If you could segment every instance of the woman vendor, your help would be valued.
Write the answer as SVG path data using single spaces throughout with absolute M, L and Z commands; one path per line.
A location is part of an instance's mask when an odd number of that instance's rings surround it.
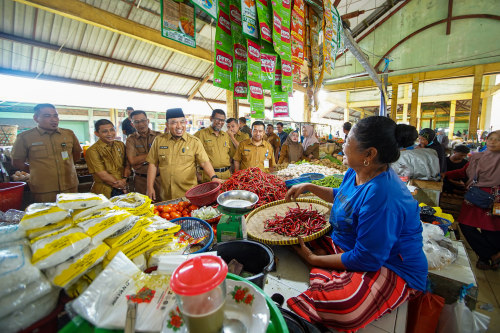
M 312 250 L 301 239 L 296 251 L 306 262 L 313 266 L 310 275 L 310 286 L 307 291 L 287 301 L 288 307 L 309 321 L 320 323 L 334 329 L 349 332 L 358 330 L 404 302 L 409 296 L 425 289 L 427 273 L 427 262 L 422 247 L 422 227 L 419 216 L 419 207 L 404 184 L 388 165 L 398 159 L 399 151 L 395 136 L 396 124 L 389 118 L 377 116 L 360 120 L 349 133 L 344 150 L 344 163 L 350 167 L 340 187 L 334 190 L 307 183 L 294 186 L 287 193 L 286 200 L 293 200 L 303 192 L 310 191 L 322 199 L 333 203 L 330 215 L 330 222 L 333 228 L 331 234 L 310 243 Z
M 444 149 L 442 145 L 437 141 L 435 132 L 429 128 L 423 128 L 419 133 L 419 148 L 429 148 L 435 150 L 437 154 L 439 161 L 440 171 L 443 177 L 446 170 L 446 157 Z
M 491 208 L 485 210 L 465 200 L 463 201 L 458 221 L 460 228 L 465 238 L 479 258 L 475 266 L 481 270 L 496 269 L 500 266 L 500 216 L 492 214 Z M 486 139 L 487 150 L 483 152 L 472 154 L 470 161 L 462 169 L 446 172 L 446 179 L 462 179 L 467 177 L 467 187 L 476 186 L 488 193 L 496 195 L 496 203 L 500 200 L 499 192 L 500 186 L 500 130 L 491 132 Z
M 302 144 L 304 151 L 304 158 L 308 160 L 317 159 L 319 159 L 319 142 L 315 135 L 313 126 L 311 125 L 304 125 L 303 128 L 303 133 L 304 139 Z
M 294 131 L 289 134 L 281 148 L 278 164 L 287 163 L 293 163 L 300 160 L 302 157 L 304 152 L 303 147 L 299 142 L 299 135 L 297 131 Z

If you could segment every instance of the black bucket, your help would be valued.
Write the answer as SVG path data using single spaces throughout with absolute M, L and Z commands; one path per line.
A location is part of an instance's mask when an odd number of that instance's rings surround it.
M 235 240 L 216 244 L 212 249 L 212 251 L 217 251 L 217 255 L 221 257 L 228 264 L 233 258 L 243 265 L 243 270 L 255 274 L 245 279 L 252 282 L 261 288 L 263 288 L 265 283 L 267 273 L 274 267 L 274 253 L 267 245 L 248 240 Z

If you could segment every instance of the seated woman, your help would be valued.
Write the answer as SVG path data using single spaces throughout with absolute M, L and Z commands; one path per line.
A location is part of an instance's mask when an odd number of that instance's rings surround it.
M 427 261 L 422 248 L 422 226 L 420 221 L 418 204 L 389 165 L 398 159 L 399 151 L 395 137 L 396 123 L 387 117 L 375 116 L 360 120 L 350 132 L 344 150 L 345 156 L 344 163 L 350 167 L 340 187 L 333 189 L 307 183 L 294 186 L 287 192 L 286 199 L 291 200 L 306 191 L 310 191 L 322 199 L 333 203 L 330 215 L 330 222 L 333 228 L 331 234 L 310 243 L 313 249 L 309 249 L 301 239 L 295 251 L 308 263 L 313 266 L 310 275 L 310 289 L 286 302 L 288 307 L 311 322 L 317 322 L 337 330 L 356 331 L 406 301 L 410 295 L 425 290 L 427 273 Z
M 500 216 L 492 215 L 492 209 L 484 209 L 464 200 L 458 220 L 461 231 L 469 244 L 479 258 L 475 266 L 481 270 L 496 269 L 500 266 Z M 457 179 L 468 178 L 467 187 L 476 186 L 482 190 L 491 194 L 496 194 L 496 202 L 500 202 L 500 130 L 491 132 L 486 138 L 487 150 L 483 152 L 472 154 L 470 161 L 461 169 L 451 171 L 446 173 L 446 178 L 451 179 Z M 476 183 L 472 182 L 476 179 Z
M 313 126 L 311 125 L 304 125 L 303 128 L 303 133 L 304 139 L 302 144 L 303 146 L 304 152 L 303 157 L 308 160 L 317 159 L 319 159 L 319 142 L 315 135 Z
M 420 131 L 418 139 L 419 139 L 419 148 L 429 148 L 435 150 L 439 159 L 440 173 L 444 174 L 446 171 L 446 158 L 444 149 L 442 145 L 437 141 L 435 132 L 429 128 L 425 128 Z
M 287 163 L 293 163 L 297 161 L 301 160 L 304 151 L 302 145 L 298 142 L 299 137 L 298 133 L 299 132 L 295 131 L 290 133 L 281 148 L 280 155 L 278 162 L 278 164 Z
M 398 160 L 391 164 L 391 168 L 401 177 L 407 176 L 411 179 L 429 180 L 436 181 L 440 180 L 440 169 L 438 157 L 436 153 L 433 149 L 426 148 L 420 149 L 414 149 L 415 142 L 418 137 L 418 132 L 414 126 L 403 124 L 398 124 L 396 128 L 396 141 L 400 151 L 400 156 Z
M 453 148 L 453 152 L 450 156 L 446 158 L 447 172 L 460 169 L 464 167 L 468 163 L 467 156 L 471 149 L 464 145 L 458 145 Z M 443 192 L 449 193 L 464 194 L 465 192 L 465 184 L 467 181 L 467 177 L 462 178 L 458 179 L 450 179 L 445 176 L 443 187 Z

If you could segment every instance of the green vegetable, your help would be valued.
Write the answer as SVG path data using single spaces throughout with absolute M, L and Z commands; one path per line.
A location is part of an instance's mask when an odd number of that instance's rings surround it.
M 326 155 L 321 159 L 328 159 L 330 161 L 335 163 L 339 165 L 342 165 L 342 162 L 334 157 L 330 155 L 326 154 L 328 155 Z
M 319 186 L 329 187 L 333 188 L 337 188 L 341 185 L 343 178 L 339 178 L 335 176 L 328 176 L 320 180 L 313 180 L 312 183 Z

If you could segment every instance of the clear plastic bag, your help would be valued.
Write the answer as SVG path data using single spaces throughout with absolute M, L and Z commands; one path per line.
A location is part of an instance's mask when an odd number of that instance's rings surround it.
M 15 224 L 19 223 L 25 214 L 25 213 L 26 212 L 13 209 L 9 209 L 4 213 L 0 212 L 0 220 L 9 224 Z
M 142 273 L 133 262 L 120 252 L 114 258 L 85 291 L 72 303 L 72 307 L 77 313 L 97 327 L 111 329 L 123 329 L 125 325 L 128 299 L 133 296 L 133 300 L 138 300 L 136 322 L 135 327 L 137 331 L 161 331 L 164 320 L 170 310 L 174 309 L 175 303 L 174 294 L 170 291 L 169 282 L 169 276 L 163 275 L 150 275 Z
M 5 226 L 0 226 L 0 244 L 14 241 L 19 240 L 25 237 L 26 233 L 24 229 L 17 224 L 13 224 Z
M 444 236 L 442 229 L 438 226 L 426 223 L 422 223 L 423 227 L 423 250 L 427 259 L 429 269 L 439 269 L 455 261 L 458 255 L 458 250 L 455 248 L 450 240 Z
M 0 318 L 1 318 L 15 311 L 22 309 L 26 306 L 45 295 L 52 291 L 52 286 L 48 280 L 42 275 L 40 279 L 34 282 L 27 285 L 26 288 L 19 289 L 11 293 L 0 298 Z
M 16 245 L 14 246 L 5 247 L 0 249 L 0 297 L 4 297 L 6 295 L 21 289 L 25 289 L 28 285 L 42 278 L 40 270 L 31 264 L 31 254 L 29 248 L 22 245 Z

